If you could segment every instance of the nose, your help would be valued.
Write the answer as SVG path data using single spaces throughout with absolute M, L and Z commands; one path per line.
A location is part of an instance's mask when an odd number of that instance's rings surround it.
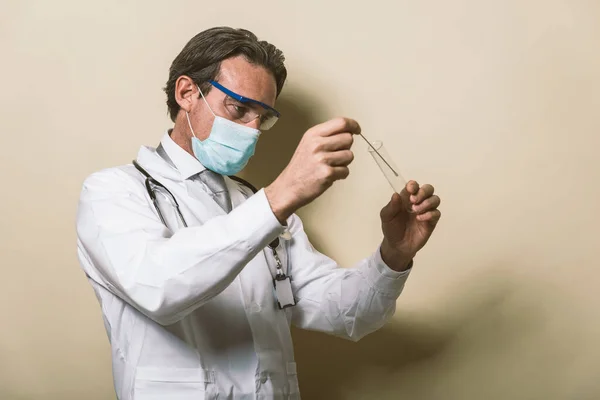
M 260 125 L 260 116 L 257 116 L 256 118 L 246 124 L 246 126 L 256 129 L 259 129 Z

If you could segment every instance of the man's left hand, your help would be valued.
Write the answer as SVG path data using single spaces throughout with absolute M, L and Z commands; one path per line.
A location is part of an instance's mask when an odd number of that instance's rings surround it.
M 426 184 L 420 187 L 418 183 L 410 180 L 400 194 L 394 193 L 391 200 L 381 211 L 380 215 L 384 237 L 381 247 L 381 255 L 384 262 L 391 268 L 397 271 L 402 271 L 407 269 L 415 255 L 427 242 L 441 216 L 438 206 L 440 205 L 440 198 L 434 194 L 433 186 Z

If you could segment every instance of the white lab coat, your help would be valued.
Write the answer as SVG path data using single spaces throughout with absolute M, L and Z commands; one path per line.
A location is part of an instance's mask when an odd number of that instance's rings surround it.
M 287 274 L 292 276 L 292 287 L 298 305 L 282 310 L 277 307 L 273 292 L 274 260 L 266 245 L 285 230 L 273 215 L 263 189 L 255 194 L 237 182 L 226 178 L 234 209 L 227 215 L 204 190 L 191 190 L 189 180 L 157 154 L 154 148 L 142 147 L 136 160 L 174 194 L 190 227 L 182 228 L 175 217 L 174 209 L 166 200 L 160 204 L 170 229 L 161 223 L 144 185 L 145 178 L 131 165 L 111 168 L 93 174 L 84 181 L 77 217 L 78 251 L 79 260 L 99 300 L 112 351 L 114 383 L 118 399 L 125 400 L 275 399 L 300 399 L 290 329 L 290 323 L 302 328 L 321 331 L 355 340 L 381 327 L 392 315 L 408 274 L 392 271 L 383 263 L 378 250 L 352 268 L 343 268 L 311 246 L 298 216 L 294 215 L 286 221 L 292 240 L 280 240 L 279 254 Z M 177 160 L 188 155 L 166 135 L 162 141 L 170 157 Z

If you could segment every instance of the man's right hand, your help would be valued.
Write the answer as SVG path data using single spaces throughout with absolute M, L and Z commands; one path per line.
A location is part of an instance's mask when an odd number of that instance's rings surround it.
M 337 180 L 346 178 L 349 174 L 348 165 L 355 159 L 351 149 L 354 134 L 359 134 L 361 129 L 358 123 L 354 120 L 346 118 L 335 118 L 311 128 L 304 134 L 289 164 L 272 184 L 265 188 L 265 193 L 275 215 L 282 224 L 298 209 L 312 201 L 323 193 Z

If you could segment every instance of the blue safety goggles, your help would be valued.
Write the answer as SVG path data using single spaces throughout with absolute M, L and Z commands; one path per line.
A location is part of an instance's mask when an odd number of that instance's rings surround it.
M 260 117 L 260 121 L 259 130 L 268 130 L 277 122 L 280 116 L 279 112 L 270 106 L 262 102 L 238 94 L 232 91 L 215 81 L 208 81 L 211 85 L 225 94 L 224 105 L 232 120 L 246 124 Z M 256 105 L 265 110 L 260 113 L 255 111 Z

